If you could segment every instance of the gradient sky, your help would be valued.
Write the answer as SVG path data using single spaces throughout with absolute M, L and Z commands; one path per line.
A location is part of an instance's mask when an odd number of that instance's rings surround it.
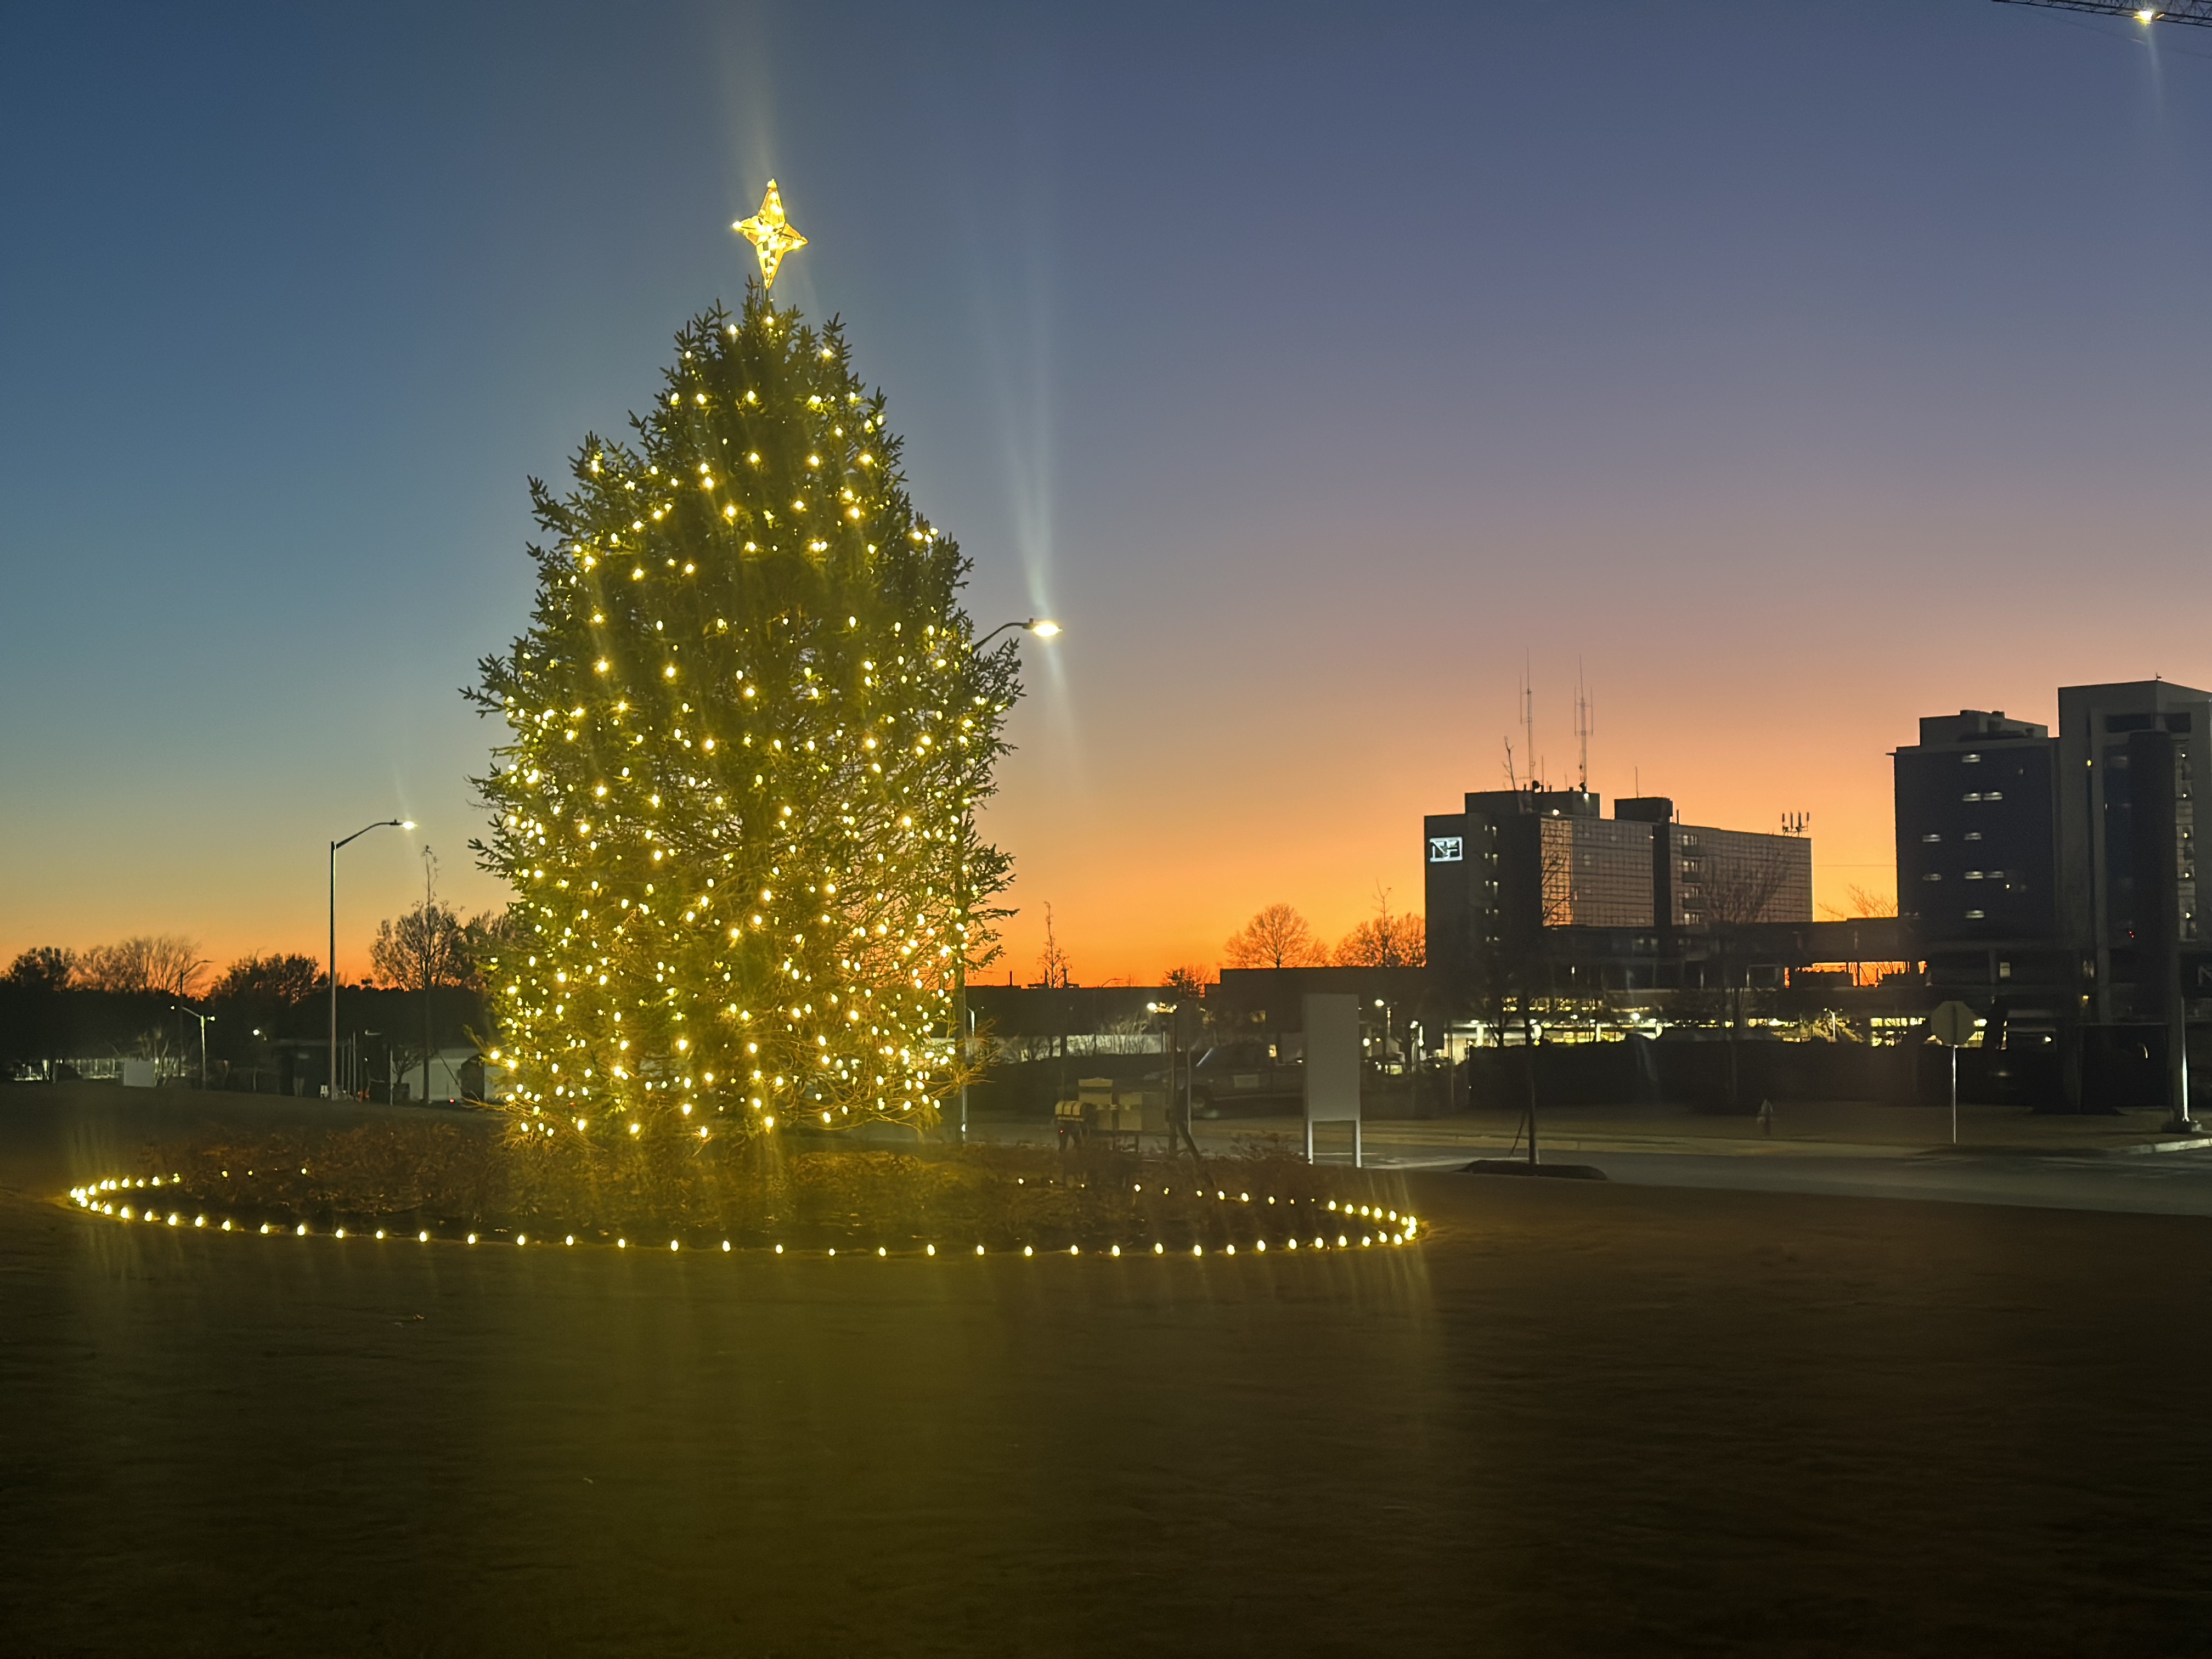
M 374 923 L 419 893 L 422 841 L 465 907 L 501 902 L 465 850 L 489 736 L 456 691 L 526 618 L 526 479 L 644 404 L 685 316 L 739 293 L 750 260 L 729 228 L 774 174 L 810 247 L 787 263 L 777 296 L 848 319 L 862 374 L 887 391 L 920 506 L 974 556 L 978 623 L 1043 611 L 1068 628 L 1032 665 L 990 829 L 1018 860 L 1006 966 L 1031 977 L 1047 903 L 1081 981 L 1218 961 L 1223 937 L 1261 904 L 1287 899 L 1333 937 L 1363 917 L 1378 885 L 1419 908 L 1420 815 L 1498 783 L 1525 662 L 1548 777 L 1571 781 L 1577 663 L 1595 694 L 1594 787 L 1672 793 L 1692 821 L 1769 829 L 1785 809 L 1812 813 L 1820 897 L 1891 884 L 1889 750 L 1923 714 L 1984 706 L 2052 721 L 2058 684 L 2152 676 L 2212 682 L 2203 586 L 2212 308 L 2203 302 L 2212 36 L 1966 0 L 1596 0 L 1419 6 L 561 5 L 7 9 L 0 72 L 0 951 L 166 930 L 197 936 L 219 962 L 247 949 L 321 949 L 325 842 L 377 817 L 414 817 L 344 854 L 341 945 L 355 974 Z

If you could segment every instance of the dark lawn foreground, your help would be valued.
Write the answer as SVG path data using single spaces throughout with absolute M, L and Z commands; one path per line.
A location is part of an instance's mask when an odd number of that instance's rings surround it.
M 172 1231 L 72 1214 L 53 1195 L 217 1103 L 182 1107 L 0 1091 L 0 1646 L 11 1654 L 624 1655 L 2188 1653 L 2212 1647 L 2212 1431 L 2194 1408 L 2212 1341 L 2212 1227 L 2189 1219 L 1430 1176 L 1401 1188 L 1428 1221 L 1419 1249 L 1257 1256 L 814 1256 L 483 1249 Z

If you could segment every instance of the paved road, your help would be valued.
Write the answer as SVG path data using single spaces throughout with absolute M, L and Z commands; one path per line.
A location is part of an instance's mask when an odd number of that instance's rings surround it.
M 2161 1152 L 1930 1151 L 1863 1145 L 1725 1143 L 1727 1150 L 1704 1150 L 1695 1141 L 1671 1146 L 1657 1133 L 1647 1150 L 1577 1146 L 1572 1133 L 1547 1141 L 1547 1161 L 1594 1165 L 1616 1182 L 1648 1187 L 1832 1195 L 2130 1213 L 2212 1216 L 2212 1149 Z M 1426 1142 L 1408 1124 L 1391 1123 L 1387 1142 L 1369 1141 L 1366 1163 L 1375 1168 L 1456 1170 L 1474 1158 L 1508 1157 L 1505 1146 L 1474 1144 L 1449 1129 Z M 1241 1134 L 1291 1136 L 1281 1121 L 1256 1120 L 1240 1125 L 1216 1123 L 1200 1126 L 1201 1145 L 1224 1147 Z M 1040 1125 L 986 1125 L 986 1133 L 1005 1139 L 1042 1139 Z
M 1600 1151 L 1558 1154 L 1557 1160 L 1595 1165 L 1613 1181 L 1643 1186 L 1824 1194 L 2151 1214 L 2212 1215 L 2212 1153 L 2056 1157 L 1922 1154 L 1903 1157 L 1748 1156 Z M 1409 1168 L 1457 1167 L 1467 1162 L 1464 1153 L 1439 1150 L 1428 1157 L 1409 1149 L 1379 1163 Z

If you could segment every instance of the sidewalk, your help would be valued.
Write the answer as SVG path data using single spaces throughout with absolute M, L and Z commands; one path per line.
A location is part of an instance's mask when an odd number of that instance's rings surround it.
M 1541 1152 L 1621 1152 L 1753 1157 L 1893 1158 L 1920 1155 L 2071 1156 L 2139 1153 L 2212 1147 L 2212 1136 L 2179 1138 L 2167 1133 L 2162 1110 L 2091 1116 L 2039 1115 L 2020 1108 L 1960 1104 L 1956 1148 L 1953 1147 L 1949 1109 L 1840 1102 L 1777 1105 L 1769 1133 L 1753 1118 L 1699 1113 L 1673 1106 L 1587 1106 L 1538 1108 L 1538 1134 Z M 1363 1146 L 1370 1155 L 1389 1159 L 1496 1156 L 1525 1139 L 1519 1115 L 1486 1112 L 1425 1120 L 1369 1120 L 1363 1127 Z M 1200 1146 L 1224 1147 L 1243 1139 L 1279 1139 L 1303 1148 L 1305 1126 L 1297 1116 L 1208 1120 L 1193 1126 Z M 1323 1131 L 1333 1145 L 1346 1131 L 1334 1125 Z
M 1680 1108 L 1608 1106 L 1539 1109 L 1540 1154 L 1547 1163 L 1593 1164 L 1617 1185 L 2212 1218 L 2212 1136 L 2179 1141 L 2166 1134 L 2161 1111 L 2094 1117 L 2039 1116 L 2014 1108 L 1961 1106 L 1960 1145 L 1951 1145 L 1948 1109 L 1895 1108 L 1865 1102 L 1782 1106 L 1768 1136 L 1754 1119 L 1697 1114 Z M 1474 1159 L 1526 1156 L 1513 1115 L 1486 1112 L 1427 1121 L 1368 1121 L 1361 1139 L 1370 1169 L 1407 1172 L 1458 1170 Z M 1302 1119 L 1284 1116 L 1206 1121 L 1194 1126 L 1201 1150 L 1212 1154 L 1255 1146 L 1301 1154 L 1305 1139 Z M 987 1120 L 973 1126 L 977 1139 L 1048 1143 L 1050 1124 Z M 1341 1164 L 1350 1157 L 1348 1125 L 1324 1125 L 1316 1152 L 1324 1161 Z

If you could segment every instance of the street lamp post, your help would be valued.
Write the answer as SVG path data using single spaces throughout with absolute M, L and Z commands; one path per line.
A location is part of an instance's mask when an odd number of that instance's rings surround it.
M 980 651 L 989 641 L 1011 629 L 1018 629 L 1031 632 L 1040 638 L 1051 639 L 1062 631 L 1059 623 L 1048 619 L 1031 618 L 1001 623 L 973 642 L 971 651 Z
M 1164 1062 L 1163 1082 L 1163 1121 L 1166 1127 L 1166 1154 L 1172 1158 L 1176 1151 L 1176 1106 L 1175 1097 L 1176 1078 L 1177 1003 L 1146 1002 L 1146 1012 L 1160 1020 Z M 1139 1144 L 1141 1150 L 1141 1119 Z
M 1200 1156 L 1194 1139 L 1194 1068 L 1198 1060 L 1194 1042 L 1184 1037 L 1183 1001 L 1172 1003 L 1148 1002 L 1146 1009 L 1162 1021 L 1164 1056 L 1166 1063 L 1164 1083 L 1164 1120 L 1167 1127 L 1166 1151 L 1170 1158 L 1176 1154 L 1177 1130 L 1196 1163 Z M 1176 1097 L 1178 1085 L 1182 1092 L 1179 1108 Z M 1201 1012 L 1193 1006 L 1192 1014 Z
M 326 1060 L 326 1098 L 334 1103 L 337 1097 L 337 995 L 338 978 L 336 934 L 336 859 L 337 851 L 377 827 L 397 827 L 410 830 L 416 827 L 412 820 L 385 820 L 369 823 L 346 838 L 329 843 L 329 948 L 328 968 L 329 993 L 328 1047 Z
M 422 1102 L 426 1106 L 430 1100 L 432 1052 L 433 988 L 433 905 L 435 860 L 432 849 L 426 844 L 422 850 L 425 871 L 425 902 L 422 913 L 423 1026 Z
M 206 1025 L 215 1016 L 202 1013 L 183 1004 L 172 1005 L 175 1010 L 195 1018 L 199 1023 L 200 1050 L 200 1086 L 203 1092 L 207 1090 L 207 1054 Z
M 956 956 L 956 1005 L 954 1027 L 958 1037 L 961 1067 L 958 1130 L 960 1141 L 966 1143 L 969 1127 L 969 1088 L 967 1075 L 972 1052 L 973 1024 L 967 1003 L 968 933 L 968 897 L 965 885 L 967 848 L 972 830 L 972 810 L 969 802 L 963 799 L 963 833 L 957 860 L 958 910 L 961 937 Z M 1018 629 L 1049 641 L 1062 631 L 1060 624 L 1049 618 L 1036 618 L 1003 623 L 972 642 L 971 655 L 1001 634 Z

